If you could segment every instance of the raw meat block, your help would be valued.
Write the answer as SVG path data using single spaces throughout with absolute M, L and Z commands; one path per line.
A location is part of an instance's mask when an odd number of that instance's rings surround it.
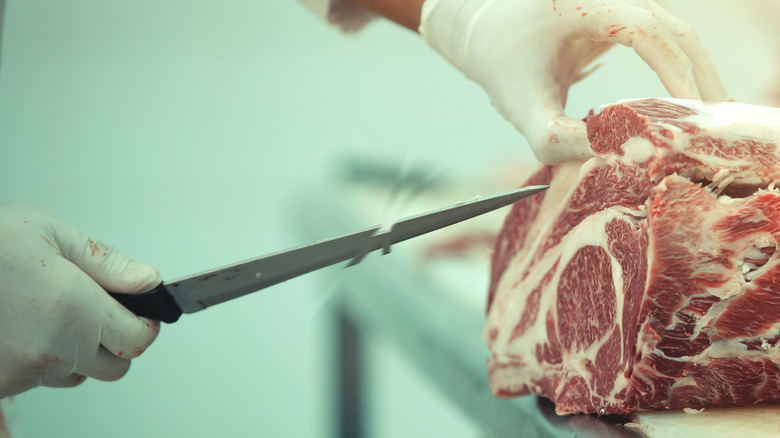
M 778 109 L 734 103 L 707 104 L 673 99 L 644 99 L 619 102 L 586 117 L 593 158 L 585 162 L 542 167 L 525 184 L 550 184 L 550 190 L 517 204 L 506 219 L 494 250 L 485 335 L 493 355 L 489 363 L 489 379 L 496 395 L 540 394 L 554 401 L 558 413 L 625 413 L 636 410 L 694 408 L 780 402 L 780 257 L 775 253 L 780 236 L 780 192 L 773 186 L 780 178 L 780 113 Z

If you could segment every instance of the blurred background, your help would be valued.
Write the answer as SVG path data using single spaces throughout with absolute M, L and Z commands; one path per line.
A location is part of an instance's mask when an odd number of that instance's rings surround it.
M 307 242 L 295 218 L 294 204 L 307 196 L 349 197 L 337 184 L 344 161 L 368 158 L 395 170 L 407 163 L 465 182 L 458 198 L 467 199 L 488 189 L 510 189 L 524 180 L 525 170 L 496 179 L 494 169 L 527 169 L 534 160 L 522 136 L 492 108 L 484 92 L 425 45 L 415 33 L 379 19 L 357 34 L 347 35 L 324 23 L 296 1 L 220 0 L 109 1 L 101 0 L 6 0 L 0 63 L 0 199 L 46 207 L 87 233 L 160 270 L 168 280 Z M 36 389 L 16 397 L 12 414 L 18 437 L 267 436 L 321 437 L 333 434 L 332 319 L 321 303 L 334 286 L 314 275 L 297 279 L 165 326 L 156 342 L 131 368 L 126 377 L 115 383 L 88 381 L 75 389 Z M 771 25 L 772 10 L 744 9 L 745 2 L 691 0 L 674 3 L 682 18 L 692 24 L 712 54 L 728 88 L 738 100 L 771 104 L 779 45 Z M 368 396 L 365 401 L 368 434 L 378 437 L 480 436 L 479 430 L 444 398 L 389 343 L 378 340 L 366 348 Z M 603 65 L 571 91 L 567 113 L 583 118 L 591 108 L 628 97 L 668 96 L 652 72 L 629 50 L 618 46 L 599 61 Z M 482 303 L 487 290 L 476 289 L 473 298 Z M 404 258 L 402 246 L 393 255 Z

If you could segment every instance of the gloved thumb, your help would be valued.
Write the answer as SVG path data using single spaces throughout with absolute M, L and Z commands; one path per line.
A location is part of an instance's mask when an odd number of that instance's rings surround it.
M 151 290 L 160 283 L 161 277 L 158 271 L 153 267 L 134 261 L 109 245 L 93 239 L 65 224 L 56 234 L 55 238 L 64 257 L 77 266 L 106 290 L 119 293 L 141 293 Z
M 563 109 L 566 96 L 566 90 L 549 81 L 540 87 L 528 88 L 528 82 L 514 81 L 503 75 L 496 75 L 489 80 L 485 80 L 485 88 L 493 98 L 493 105 L 526 137 L 536 158 L 544 164 L 552 165 L 568 161 L 584 161 L 591 157 L 585 121 L 570 118 L 565 115 Z

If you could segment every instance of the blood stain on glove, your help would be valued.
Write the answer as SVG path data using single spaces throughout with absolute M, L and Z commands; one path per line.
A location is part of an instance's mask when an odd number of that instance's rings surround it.
M 46 237 L 42 235 L 40 237 L 47 243 L 51 246 L 56 249 L 56 246 Z
M 62 360 L 57 356 L 46 354 L 39 354 L 37 358 L 32 361 L 28 367 L 31 370 L 36 374 L 43 375 L 54 365 L 62 362 Z M 22 356 L 30 358 L 26 354 Z
M 615 24 L 610 26 L 609 25 L 607 35 L 610 37 L 614 37 L 620 32 L 626 29 L 627 27 L 628 26 L 617 24 Z
M 46 354 L 42 354 L 38 356 L 38 360 L 42 363 L 45 364 L 52 364 L 61 362 L 61 360 L 59 357 Z
M 133 357 L 137 357 L 144 353 L 147 347 L 135 347 L 135 356 Z M 124 357 L 125 353 L 124 351 L 119 351 L 117 354 L 118 357 Z
M 96 242 L 91 239 L 90 238 L 88 242 L 92 256 L 106 256 L 107 254 L 107 249 L 100 242 Z

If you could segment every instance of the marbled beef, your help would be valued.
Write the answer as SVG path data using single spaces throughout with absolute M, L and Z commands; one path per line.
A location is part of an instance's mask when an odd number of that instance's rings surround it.
M 586 117 L 593 158 L 586 162 L 542 167 L 525 184 L 550 184 L 550 189 L 516 205 L 505 221 L 494 250 L 485 335 L 493 355 L 489 363 L 490 382 L 497 396 L 538 394 L 555 401 L 558 413 L 625 413 L 635 410 L 731 406 L 780 401 L 780 257 L 775 253 L 780 236 L 780 192 L 774 186 L 780 179 L 780 113 L 778 109 L 734 103 L 707 104 L 673 99 L 644 99 L 619 102 Z

